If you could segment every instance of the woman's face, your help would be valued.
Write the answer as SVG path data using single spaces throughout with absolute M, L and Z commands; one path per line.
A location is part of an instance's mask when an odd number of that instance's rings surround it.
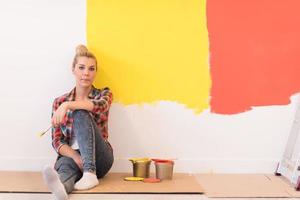
M 82 87 L 90 87 L 92 84 L 96 75 L 96 64 L 95 59 L 86 57 L 78 57 L 77 59 L 77 63 L 73 69 L 74 70 L 72 70 L 76 80 L 76 85 Z

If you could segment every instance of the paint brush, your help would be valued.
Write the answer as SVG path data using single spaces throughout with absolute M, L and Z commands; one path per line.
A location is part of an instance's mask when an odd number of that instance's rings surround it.
M 41 137 L 51 129 L 49 128 L 53 128 L 52 127 L 51 125 L 48 129 L 42 132 L 38 133 L 38 136 Z

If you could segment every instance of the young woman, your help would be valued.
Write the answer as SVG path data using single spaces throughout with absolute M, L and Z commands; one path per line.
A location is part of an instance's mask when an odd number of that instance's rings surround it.
M 58 154 L 57 160 L 54 167 L 46 166 L 43 170 L 43 177 L 46 184 L 57 200 L 64 200 L 68 198 L 67 194 L 75 190 L 84 190 L 89 189 L 98 185 L 98 178 L 102 177 L 108 172 L 112 165 L 114 160 L 112 147 L 108 141 L 108 119 L 109 109 L 112 102 L 112 94 L 108 88 L 96 89 L 92 84 L 96 75 L 97 67 L 97 61 L 95 56 L 83 45 L 79 45 L 76 49 L 76 54 L 73 61 L 72 71 L 76 81 L 76 86 L 72 91 L 55 99 L 53 104 L 52 119 L 52 145 Z

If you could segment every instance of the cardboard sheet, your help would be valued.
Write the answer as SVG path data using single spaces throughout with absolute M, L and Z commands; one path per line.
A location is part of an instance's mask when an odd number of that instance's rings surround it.
M 43 182 L 41 173 L 35 172 L 24 172 L 0 171 L 0 192 L 19 192 L 17 193 L 26 192 L 30 192 L 43 193 L 48 192 L 47 188 L 44 184 Z
M 204 192 L 206 196 L 210 197 L 233 198 L 239 197 L 241 198 L 245 197 L 249 198 L 262 197 L 268 198 L 269 197 L 300 197 L 300 192 L 295 190 L 293 186 L 288 183 L 283 177 L 278 177 L 273 175 L 255 174 L 199 174 L 195 175 L 181 174 L 175 174 L 172 181 L 165 180 L 159 183 L 149 183 L 124 181 L 123 178 L 132 175 L 125 173 L 109 173 L 107 176 L 100 180 L 100 185 L 88 191 L 76 191 L 73 193 L 131 193 L 176 194 L 200 194 Z M 48 193 L 49 191 L 43 182 L 41 172 L 8 172 L 2 171 L 0 174 L 0 192 L 23 193 Z
M 174 174 L 173 180 L 164 180 L 159 183 L 151 183 L 124 181 L 123 179 L 124 177 L 131 176 L 131 174 L 121 173 L 110 173 L 102 179 L 100 179 L 100 184 L 96 187 L 90 190 L 84 191 L 77 191 L 73 193 L 142 193 L 175 194 L 199 194 L 203 193 L 203 190 L 199 184 L 194 176 L 186 174 Z M 49 192 L 47 188 L 43 183 L 42 176 L 40 172 L 5 172 L 1 171 L 0 174 L 0 192 L 19 192 L 41 193 L 45 193 Z
M 291 184 L 290 183 L 289 181 L 282 176 L 268 175 L 268 176 L 274 183 L 279 185 L 280 187 L 284 188 L 285 191 L 290 194 L 290 197 L 300 197 L 300 191 L 296 191 L 295 187 Z
M 233 198 L 240 197 L 240 198 L 247 197 L 279 197 L 290 197 L 290 195 L 283 186 L 273 181 L 267 176 L 263 174 L 197 174 L 197 178 L 200 184 L 203 188 L 206 196 L 211 197 L 220 197 L 224 198 L 233 197 Z

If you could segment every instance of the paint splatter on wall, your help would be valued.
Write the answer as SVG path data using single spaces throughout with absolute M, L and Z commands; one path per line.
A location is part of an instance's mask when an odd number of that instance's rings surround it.
M 211 86 L 208 58 L 208 38 L 206 24 L 206 8 L 205 1 L 192 0 L 186 1 L 179 0 L 165 1 L 154 0 L 150 1 L 131 0 L 126 1 L 87 0 L 87 37 L 88 45 L 96 54 L 100 61 L 100 71 L 95 84 L 100 87 L 104 85 L 110 86 L 114 92 L 115 101 L 119 102 L 126 105 L 132 104 L 147 103 L 163 100 L 173 101 L 184 104 L 198 112 L 209 107 L 209 93 Z

